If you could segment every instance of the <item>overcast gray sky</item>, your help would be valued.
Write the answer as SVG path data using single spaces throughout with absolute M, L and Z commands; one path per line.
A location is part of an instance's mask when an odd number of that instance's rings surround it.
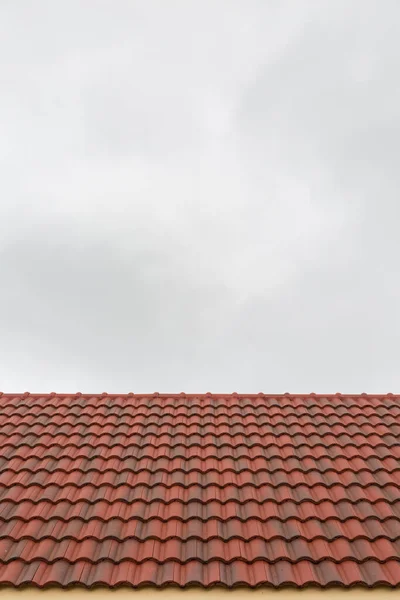
M 0 387 L 3 391 L 60 392 L 364 392 L 400 392 L 400 3 L 396 0 L 200 0 L 1 0 L 0 11 Z

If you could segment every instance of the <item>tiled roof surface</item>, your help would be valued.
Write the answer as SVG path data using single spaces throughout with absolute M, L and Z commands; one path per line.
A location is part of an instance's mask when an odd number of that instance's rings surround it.
M 201 395 L 6 395 L 0 396 L 0 584 L 109 586 L 154 584 L 247 586 L 364 585 L 400 586 L 400 396 L 335 396 Z

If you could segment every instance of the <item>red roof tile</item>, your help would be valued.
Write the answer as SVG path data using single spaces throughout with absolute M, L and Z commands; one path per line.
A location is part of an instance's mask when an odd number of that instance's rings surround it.
M 325 396 L 211 395 L 54 395 L 0 395 L 0 584 L 45 586 L 144 585 L 259 585 L 280 586 L 331 585 L 400 586 L 400 396 Z

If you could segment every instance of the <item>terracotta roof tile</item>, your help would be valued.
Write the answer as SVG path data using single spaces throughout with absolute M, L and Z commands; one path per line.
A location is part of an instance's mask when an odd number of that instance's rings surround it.
M 132 395 L 36 395 L 0 395 L 0 585 L 72 586 L 166 585 L 283 586 L 330 585 L 400 586 L 400 397 L 392 395 L 271 396 L 267 395 Z

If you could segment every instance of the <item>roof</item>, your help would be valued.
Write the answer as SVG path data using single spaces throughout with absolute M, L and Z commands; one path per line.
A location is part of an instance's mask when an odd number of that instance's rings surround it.
M 26 394 L 0 396 L 0 584 L 15 585 L 95 586 L 187 585 L 304 586 L 400 585 L 400 396 L 290 395 L 133 395 L 34 395 Z

